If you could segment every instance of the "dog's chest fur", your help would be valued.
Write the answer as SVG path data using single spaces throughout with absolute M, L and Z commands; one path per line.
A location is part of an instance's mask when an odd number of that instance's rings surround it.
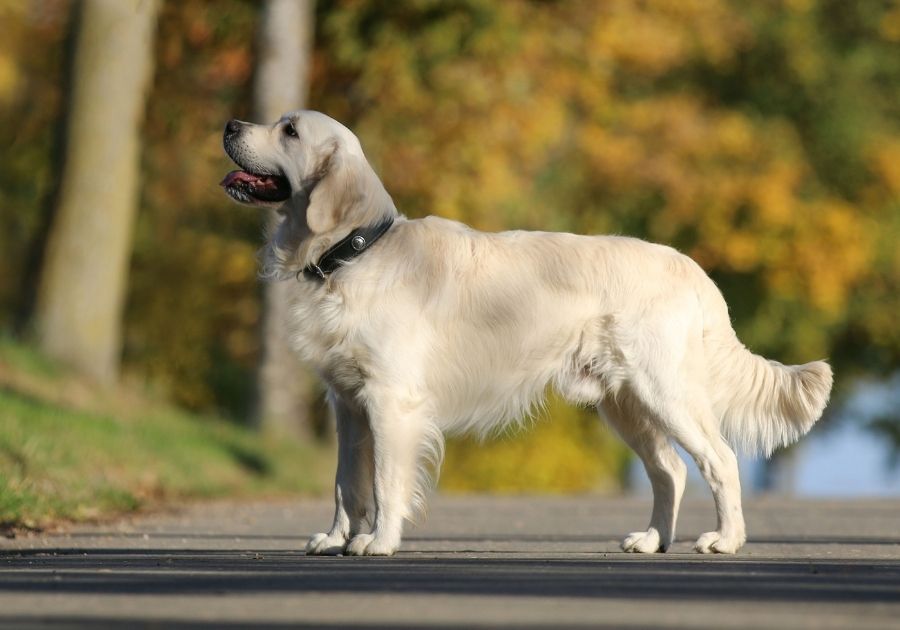
M 364 384 L 368 369 L 369 351 L 358 335 L 359 323 L 353 320 L 342 293 L 318 282 L 300 281 L 292 295 L 289 322 L 289 332 L 293 348 L 307 364 L 314 368 L 328 384 L 342 391 L 357 392 Z

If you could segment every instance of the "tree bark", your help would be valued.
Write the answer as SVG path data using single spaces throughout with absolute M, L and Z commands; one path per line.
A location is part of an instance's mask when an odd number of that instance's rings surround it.
M 158 5 L 155 0 L 85 0 L 80 9 L 71 91 L 65 155 L 59 199 L 44 258 L 36 309 L 36 330 L 42 350 L 102 384 L 112 384 L 118 376 L 121 350 L 122 315 L 134 220 L 137 208 L 140 129 L 153 62 L 153 43 Z
M 313 42 L 314 0 L 268 0 L 265 5 L 260 34 L 260 52 L 255 85 L 255 113 L 260 122 L 273 122 L 286 112 L 305 107 L 308 91 L 308 79 Z M 306 439 L 313 435 L 310 410 L 314 391 L 314 380 L 309 371 L 300 364 L 290 347 L 287 329 L 289 281 L 271 281 L 264 290 L 263 329 L 263 355 L 258 377 L 259 405 L 257 416 L 258 424 L 263 431 Z M 270 225 L 278 219 L 275 213 L 270 211 L 268 218 Z

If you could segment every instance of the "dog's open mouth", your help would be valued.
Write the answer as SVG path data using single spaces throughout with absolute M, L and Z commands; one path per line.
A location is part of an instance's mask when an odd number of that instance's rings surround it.
M 291 188 L 287 179 L 281 176 L 268 174 L 264 175 L 256 174 L 241 170 L 236 170 L 227 174 L 220 184 L 225 190 L 227 194 L 237 201 L 250 204 L 271 204 L 285 201 L 291 197 Z

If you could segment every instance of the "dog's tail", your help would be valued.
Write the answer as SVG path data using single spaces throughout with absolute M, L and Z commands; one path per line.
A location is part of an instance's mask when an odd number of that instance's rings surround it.
M 816 361 L 800 365 L 788 366 L 751 353 L 738 339 L 730 324 L 725 310 L 725 321 L 704 333 L 704 346 L 709 372 L 710 393 L 723 435 L 734 446 L 748 453 L 769 455 L 777 448 L 794 442 L 809 431 L 822 414 L 829 398 L 833 382 L 832 368 L 824 361 Z

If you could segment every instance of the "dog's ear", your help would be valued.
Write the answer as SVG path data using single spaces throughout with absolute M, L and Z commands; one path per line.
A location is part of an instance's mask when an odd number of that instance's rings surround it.
M 345 208 L 352 194 L 354 175 L 350 162 L 342 152 L 339 141 L 333 140 L 326 144 L 319 153 L 322 156 L 313 176 L 313 180 L 309 194 L 309 201 L 306 212 L 306 222 L 312 234 L 322 234 L 335 228 L 341 220 Z

